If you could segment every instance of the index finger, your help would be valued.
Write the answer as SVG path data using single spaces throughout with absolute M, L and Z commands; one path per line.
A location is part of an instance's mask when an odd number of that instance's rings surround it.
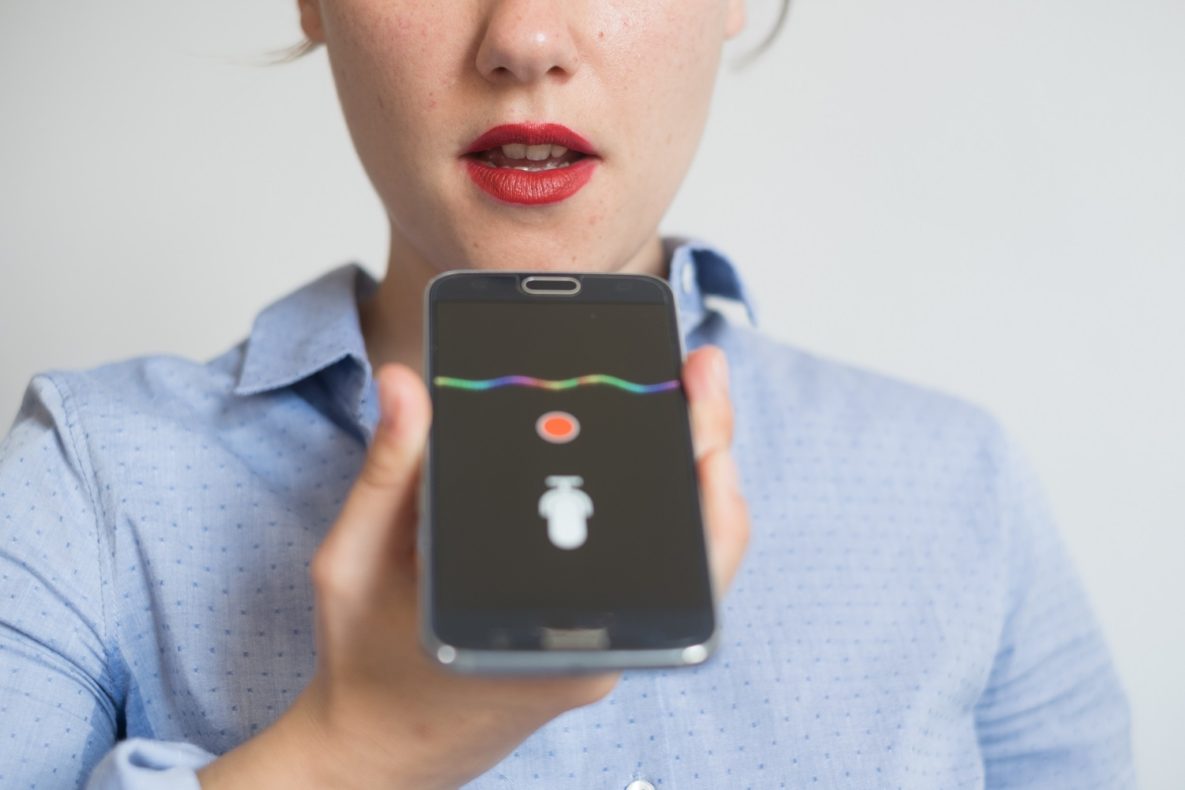
M 688 355 L 683 372 L 684 385 L 688 396 L 692 435 L 697 461 L 716 451 L 729 449 L 733 435 L 733 416 L 729 393 L 727 358 L 722 350 L 714 346 L 704 346 Z

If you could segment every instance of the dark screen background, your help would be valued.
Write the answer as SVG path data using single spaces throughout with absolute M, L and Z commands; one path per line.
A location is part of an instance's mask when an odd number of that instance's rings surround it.
M 502 609 L 610 611 L 711 606 L 687 430 L 686 402 L 681 390 L 639 395 L 602 384 L 555 392 L 515 386 L 475 392 L 433 386 L 434 595 L 439 609 L 486 611 Z M 646 385 L 680 378 L 679 351 L 666 307 L 656 304 L 510 303 L 506 302 L 438 302 L 434 316 L 435 374 L 478 380 L 518 374 L 551 380 L 602 372 Z M 547 537 L 547 521 L 538 515 L 538 500 L 547 489 L 545 478 L 552 474 L 580 475 L 594 506 L 586 543 L 575 551 L 556 548 Z M 537 417 L 553 409 L 571 412 L 581 423 L 581 434 L 569 444 L 555 445 L 543 441 L 534 430 Z

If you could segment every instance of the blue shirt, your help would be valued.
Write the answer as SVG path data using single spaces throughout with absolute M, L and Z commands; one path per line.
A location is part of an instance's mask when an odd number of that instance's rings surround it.
M 730 358 L 736 418 L 736 452 L 753 518 L 750 551 L 722 607 L 722 648 L 706 665 L 691 669 L 629 672 L 606 701 L 562 715 L 539 731 L 469 788 L 622 788 L 639 779 L 661 788 L 1119 788 L 1133 785 L 1127 706 L 1100 634 L 1029 471 L 991 417 L 959 400 L 795 350 L 763 336 L 742 320 L 749 304 L 735 268 L 711 247 L 671 244 L 671 276 L 687 347 L 716 343 Z M 0 787 L 197 788 L 195 769 L 252 736 L 281 714 L 314 673 L 310 560 L 353 484 L 377 420 L 376 395 L 356 308 L 377 286 L 367 271 L 352 265 L 334 270 L 262 311 L 248 339 L 207 363 L 160 355 L 34 377 L 0 453 Z

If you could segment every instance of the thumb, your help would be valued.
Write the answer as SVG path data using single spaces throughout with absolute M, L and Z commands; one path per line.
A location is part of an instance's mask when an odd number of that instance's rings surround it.
M 335 524 L 322 548 L 332 559 L 331 564 L 353 575 L 363 574 L 367 568 L 383 568 L 384 563 L 375 563 L 377 558 L 410 557 L 414 543 L 416 504 L 419 470 L 431 417 L 431 403 L 424 384 L 413 370 L 403 365 L 385 365 L 376 372 L 381 416 L 364 464 Z

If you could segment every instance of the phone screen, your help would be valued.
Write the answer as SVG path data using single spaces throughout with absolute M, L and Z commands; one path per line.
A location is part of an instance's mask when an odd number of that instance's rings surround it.
M 453 643 L 527 645 L 540 624 L 559 628 L 608 627 L 618 642 L 663 640 L 661 623 L 681 633 L 702 625 L 711 600 L 680 372 L 679 342 L 668 304 L 562 301 L 543 299 L 532 301 L 441 301 L 433 312 L 432 388 L 434 405 L 432 472 L 434 610 Z

